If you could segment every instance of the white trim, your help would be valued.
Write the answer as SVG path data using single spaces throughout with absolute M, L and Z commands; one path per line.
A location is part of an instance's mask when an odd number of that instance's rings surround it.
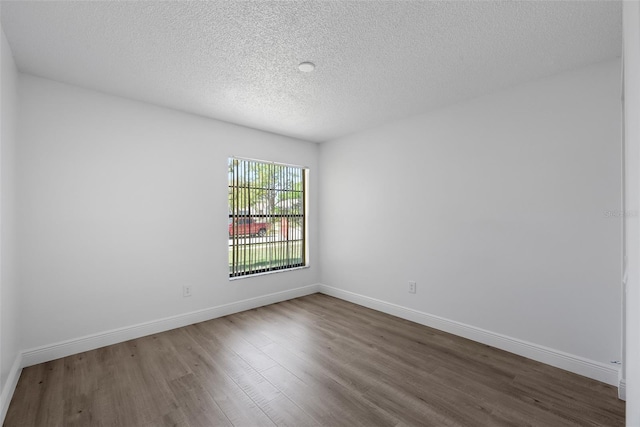
M 231 156 L 232 159 L 237 160 L 241 160 L 248 161 L 265 164 L 271 164 L 280 166 L 300 168 L 301 169 L 309 169 L 309 167 L 300 165 L 285 163 L 266 160 L 250 158 L 246 157 L 238 156 Z
M 22 367 L 30 366 L 90 350 L 173 329 L 208 320 L 251 309 L 311 294 L 318 292 L 319 285 L 315 284 L 256 297 L 196 311 L 129 326 L 47 345 L 23 351 L 22 356 Z
M 556 367 L 606 383 L 611 385 L 618 386 L 620 367 L 605 364 L 532 343 L 507 336 L 448 319 L 359 294 L 320 284 L 319 288 L 321 293 L 335 297 L 376 310 L 424 325 L 488 345 Z
M 621 401 L 622 400 L 626 401 L 626 380 L 624 379 L 620 379 L 618 385 L 618 397 Z
M 307 264 L 308 265 L 295 267 L 276 270 L 267 271 L 265 272 L 255 273 L 239 276 L 229 277 L 229 281 L 233 281 L 253 278 L 259 276 L 275 274 L 297 270 L 307 269 L 311 267 Z
M 178 315 L 56 343 L 24 351 L 18 355 L 10 372 L 0 398 L 0 424 L 3 422 L 20 375 L 21 368 L 141 337 L 287 300 L 304 296 L 319 292 L 405 319 L 463 337 L 507 351 L 619 387 L 619 397 L 624 400 L 626 393 L 626 383 L 624 379 L 619 379 L 619 368 L 499 334 L 472 326 L 362 295 L 321 284 L 314 284 L 285 291 L 274 293 Z
M 9 406 L 22 371 L 22 353 L 18 353 L 10 370 L 4 387 L 0 396 L 0 425 L 3 425 Z

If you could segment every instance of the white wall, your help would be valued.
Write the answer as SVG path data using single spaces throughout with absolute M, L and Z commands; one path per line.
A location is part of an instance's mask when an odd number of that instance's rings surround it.
M 27 349 L 194 311 L 316 283 L 318 279 L 317 244 L 317 145 L 89 91 L 22 74 L 18 80 L 21 108 L 19 117 L 20 147 L 18 152 L 19 202 L 19 247 L 22 288 L 23 348 Z M 232 155 L 310 166 L 310 268 L 235 281 L 228 281 L 227 230 L 227 158 Z M 182 287 L 185 283 L 192 286 L 193 297 L 182 298 Z
M 17 95 L 17 71 L 8 42 L 0 26 L 1 43 L 0 48 L 0 92 L 1 96 L 0 113 L 0 255 L 0 389 L 2 396 L 0 403 L 0 412 L 5 411 L 13 389 L 12 383 L 14 379 L 10 378 L 11 369 L 16 361 L 20 348 L 18 329 L 18 282 L 15 251 L 15 191 L 14 172 L 16 137 Z
M 620 61 L 593 65 L 326 143 L 320 146 L 321 282 L 326 285 L 454 321 L 606 365 L 621 358 L 621 158 Z M 417 280 L 417 295 L 407 293 L 407 280 Z
M 625 357 L 626 401 L 626 422 L 628 426 L 640 426 L 640 232 L 638 213 L 640 209 L 640 123 L 638 119 L 640 111 L 640 4 L 636 2 L 623 2 L 624 49 L 624 63 L 625 155 L 625 210 L 636 214 L 625 216 L 625 257 L 627 265 L 626 296 Z

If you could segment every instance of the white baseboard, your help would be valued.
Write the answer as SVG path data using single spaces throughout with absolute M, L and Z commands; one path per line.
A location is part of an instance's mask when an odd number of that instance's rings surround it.
M 22 358 L 21 367 L 26 367 L 83 352 L 141 337 L 220 317 L 239 312 L 307 295 L 319 292 L 319 285 L 315 284 L 289 290 L 274 293 L 200 310 L 103 332 L 22 351 Z
M 22 370 L 22 354 L 18 353 L 10 370 L 5 384 L 0 395 L 0 425 L 3 425 L 8 409 L 16 387 Z
M 626 380 L 624 379 L 620 379 L 618 383 L 618 397 L 621 401 L 622 400 L 626 401 Z
M 619 376 L 619 368 L 542 346 L 451 320 L 405 307 L 322 284 L 318 287 L 321 293 L 342 299 L 363 306 L 466 338 L 516 354 L 612 385 L 618 386 Z
M 21 368 L 141 337 L 263 306 L 319 292 L 424 325 L 460 336 L 507 351 L 619 387 L 620 396 L 624 396 L 626 389 L 625 380 L 619 380 L 619 369 L 614 367 L 475 327 L 373 298 L 321 284 L 316 284 L 270 294 L 196 311 L 90 335 L 23 351 L 16 359 L 1 395 L 0 425 L 3 421 L 21 372 Z

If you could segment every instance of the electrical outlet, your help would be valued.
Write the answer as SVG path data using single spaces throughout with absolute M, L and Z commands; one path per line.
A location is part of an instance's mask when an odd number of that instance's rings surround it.
M 416 292 L 416 282 L 414 281 L 409 281 L 408 284 L 408 292 L 411 293 L 415 294 Z
M 183 297 L 190 297 L 192 294 L 192 287 L 190 286 L 183 286 Z

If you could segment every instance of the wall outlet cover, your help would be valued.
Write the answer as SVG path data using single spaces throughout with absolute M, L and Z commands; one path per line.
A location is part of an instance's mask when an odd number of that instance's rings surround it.
M 409 281 L 408 284 L 409 285 L 408 290 L 409 293 L 416 293 L 416 282 L 414 281 Z

